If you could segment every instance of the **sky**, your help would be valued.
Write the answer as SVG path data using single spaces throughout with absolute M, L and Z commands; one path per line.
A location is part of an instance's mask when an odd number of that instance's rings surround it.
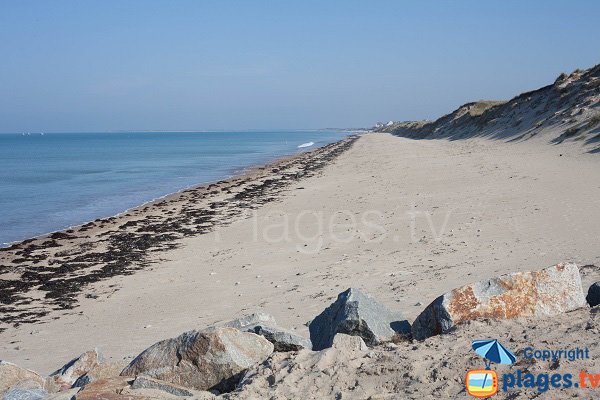
M 379 121 L 436 118 L 464 103 L 481 99 L 508 99 L 520 93 L 550 84 L 561 73 L 600 64 L 600 1 L 525 1 L 507 0 L 403 1 L 303 0 L 293 1 L 163 0 L 124 1 L 0 0 L 0 132 L 71 132 L 135 130 L 201 130 L 290 129 L 368 127 Z

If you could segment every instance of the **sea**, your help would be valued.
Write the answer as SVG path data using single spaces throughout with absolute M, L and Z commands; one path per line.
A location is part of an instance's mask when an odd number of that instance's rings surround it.
M 267 163 L 281 157 L 307 151 L 343 139 L 349 132 L 330 130 L 310 131 L 174 132 L 66 133 L 30 133 L 0 134 L 0 247 L 21 240 L 67 228 L 100 218 L 112 216 L 138 205 L 187 188 L 227 178 L 243 172 L 247 168 Z

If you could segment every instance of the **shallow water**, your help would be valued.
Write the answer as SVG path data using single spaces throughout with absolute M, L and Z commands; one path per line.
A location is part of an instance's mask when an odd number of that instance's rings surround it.
M 348 133 L 333 131 L 281 131 L 277 132 L 184 132 L 90 133 L 0 134 L 0 245 L 72 226 L 102 217 L 107 217 L 156 198 L 196 185 L 226 178 L 251 166 L 265 163 L 279 157 L 312 149 L 342 139 Z M 315 142 L 313 146 L 304 149 L 297 146 L 309 142 Z

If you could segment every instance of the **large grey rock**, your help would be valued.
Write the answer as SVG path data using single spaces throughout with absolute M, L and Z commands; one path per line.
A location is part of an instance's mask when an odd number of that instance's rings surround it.
M 12 388 L 23 389 L 44 389 L 45 380 L 38 373 L 18 366 L 12 363 L 0 360 L 0 396 Z
M 415 339 L 421 340 L 434 335 L 447 332 L 455 326 L 463 322 L 479 318 L 504 319 L 519 317 L 534 317 L 553 316 L 585 306 L 585 301 L 578 267 L 574 264 L 560 264 L 538 271 L 533 271 L 508 274 L 467 285 L 453 290 L 437 298 L 417 317 L 412 327 L 412 334 Z
M 395 334 L 410 334 L 410 324 L 400 314 L 392 312 L 370 296 L 362 293 L 357 289 L 351 288 L 339 294 L 337 300 L 312 321 L 309 326 L 311 342 L 314 350 L 321 350 L 332 346 L 335 335 L 341 333 L 361 337 L 368 346 L 374 346 L 383 341 L 391 340 Z
M 267 359 L 273 351 L 273 344 L 264 338 L 252 333 L 242 332 L 237 329 L 228 327 L 211 328 L 201 331 L 189 331 L 175 338 L 164 340 L 155 344 L 136 357 L 122 372 L 121 376 L 133 376 L 144 375 L 185 387 L 199 390 L 216 389 L 220 391 L 229 391 L 233 389 L 246 369 Z
M 588 290 L 588 293 L 586 297 L 587 303 L 592 307 L 596 306 L 600 304 L 600 282 L 596 282 L 590 286 Z
M 244 316 L 235 320 L 227 322 L 223 325 L 237 328 L 247 332 L 251 332 L 264 337 L 274 345 L 274 351 L 278 352 L 297 351 L 303 348 L 309 349 L 313 348 L 311 342 L 306 338 L 282 328 L 278 327 L 274 317 L 268 314 L 259 312 Z

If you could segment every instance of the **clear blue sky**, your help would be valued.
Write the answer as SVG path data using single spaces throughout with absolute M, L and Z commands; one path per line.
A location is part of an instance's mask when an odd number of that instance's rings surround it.
M 589 67 L 600 62 L 600 1 L 350 1 L 259 1 L 170 1 L 47 1 L 1 0 L 0 13 L 0 132 L 136 130 L 261 129 L 371 126 L 375 121 L 432 118 L 448 112 L 464 102 L 480 99 L 503 99 L 552 82 L 560 72 Z

